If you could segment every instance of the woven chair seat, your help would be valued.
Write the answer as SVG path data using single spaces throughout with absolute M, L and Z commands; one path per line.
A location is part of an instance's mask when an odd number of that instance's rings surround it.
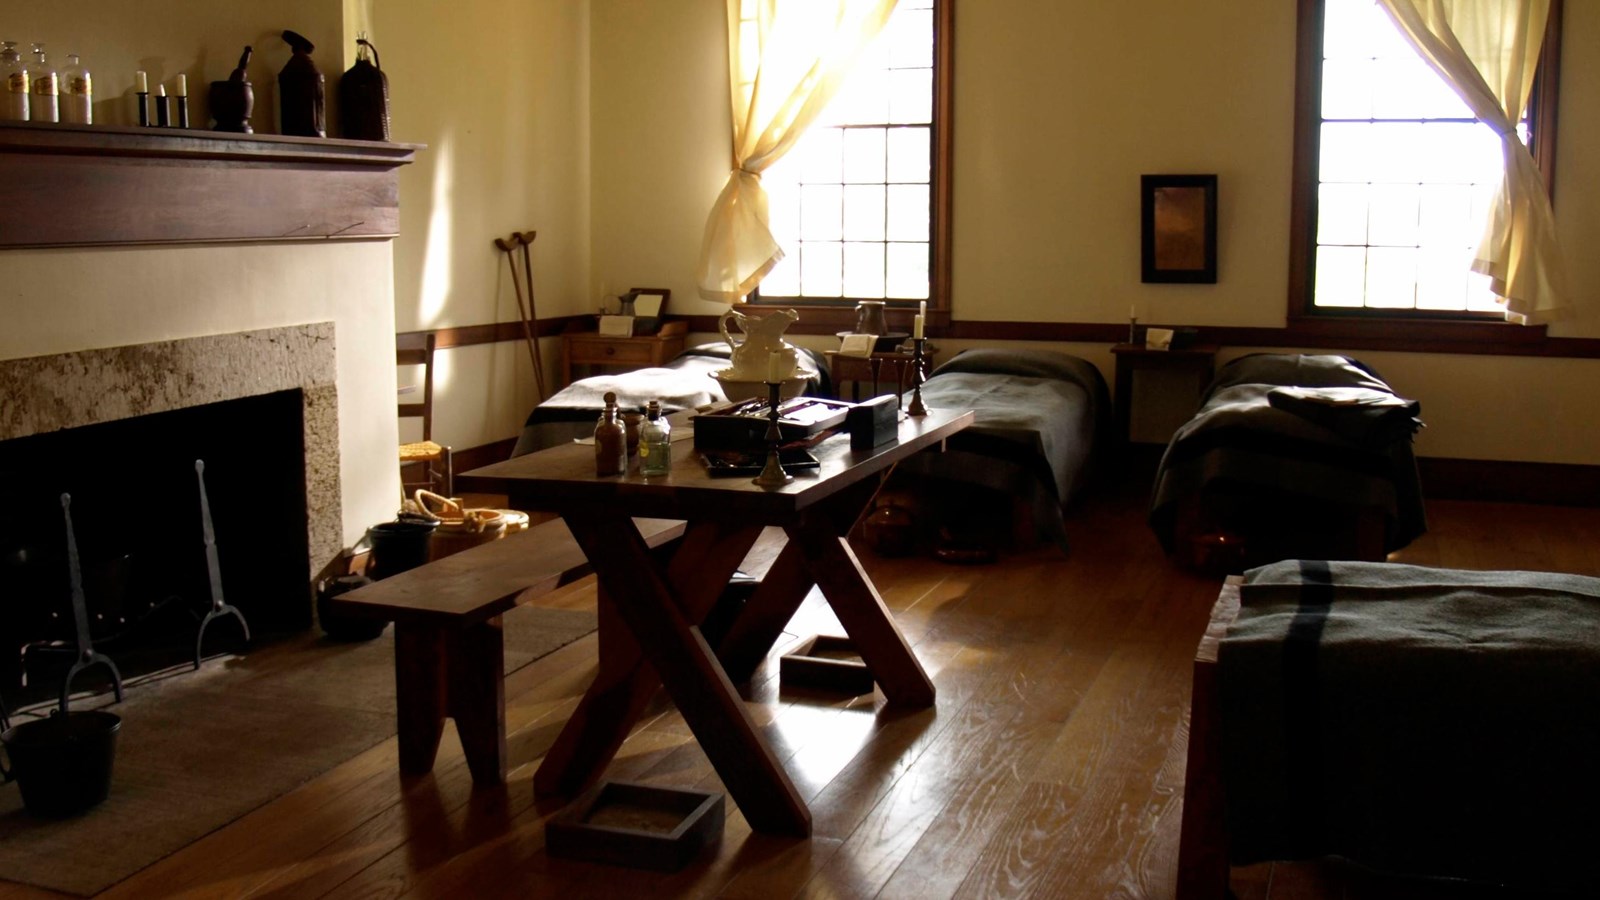
M 434 461 L 442 460 L 444 453 L 444 447 L 435 442 L 429 440 L 402 444 L 399 448 L 400 463 Z

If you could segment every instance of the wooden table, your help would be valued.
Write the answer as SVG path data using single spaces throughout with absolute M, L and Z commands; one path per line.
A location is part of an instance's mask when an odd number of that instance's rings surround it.
M 901 421 L 898 442 L 863 451 L 852 451 L 847 434 L 836 435 L 813 448 L 821 467 L 776 490 L 757 487 L 749 477 L 711 478 L 694 454 L 691 440 L 674 442 L 672 471 L 666 477 L 595 476 L 593 446 L 570 443 L 458 475 L 464 490 L 507 494 L 513 506 L 560 513 L 599 576 L 599 672 L 534 777 L 537 792 L 572 795 L 599 778 L 658 685 L 664 685 L 751 826 L 758 832 L 808 836 L 812 825 L 807 807 L 752 721 L 734 687 L 759 665 L 813 585 L 818 585 L 891 705 L 912 708 L 933 706 L 936 691 L 847 542 L 847 534 L 894 463 L 957 432 L 973 422 L 971 411 L 933 410 L 926 416 Z M 718 647 L 709 647 L 697 629 L 766 525 L 784 527 L 789 541 Z M 687 520 L 686 532 L 669 558 L 655 558 L 630 518 L 636 516 Z
M 869 379 L 871 383 L 871 397 L 879 393 L 885 362 L 892 369 L 896 396 L 900 399 L 912 385 L 913 373 L 913 353 L 897 350 L 874 352 L 868 357 L 847 355 L 834 351 L 823 351 L 830 365 L 830 376 L 835 394 L 840 394 L 840 385 L 846 381 L 852 382 L 852 399 L 857 402 L 862 400 L 861 384 Z M 923 362 L 924 372 L 932 371 L 937 350 L 930 344 L 924 348 Z
M 625 337 L 601 335 L 592 331 L 563 333 L 562 372 L 563 384 L 572 384 L 575 366 L 636 368 L 663 365 L 684 351 L 688 324 L 682 320 L 664 323 L 657 334 Z
M 1197 381 L 1196 400 L 1212 379 L 1218 346 L 1212 345 L 1196 345 L 1180 349 L 1156 350 L 1140 344 L 1117 344 L 1110 349 L 1115 358 L 1115 372 L 1113 398 L 1117 440 L 1127 444 L 1131 438 L 1130 433 L 1134 371 L 1142 370 L 1186 371 L 1195 374 Z

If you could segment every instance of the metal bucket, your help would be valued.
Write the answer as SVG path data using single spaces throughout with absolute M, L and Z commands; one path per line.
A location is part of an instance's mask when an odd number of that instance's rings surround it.
M 9 769 L 0 768 L 5 780 L 18 783 L 24 805 L 31 814 L 42 817 L 59 818 L 82 812 L 104 801 L 109 794 L 117 736 L 122 722 L 119 716 L 105 711 L 85 711 L 54 715 L 49 718 L 17 725 L 0 735 L 9 761 Z

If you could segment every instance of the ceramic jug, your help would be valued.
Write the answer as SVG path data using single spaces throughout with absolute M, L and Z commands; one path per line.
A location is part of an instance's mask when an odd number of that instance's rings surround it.
M 776 311 L 763 316 L 746 315 L 730 308 L 719 320 L 719 331 L 731 348 L 732 376 L 737 381 L 764 381 L 769 377 L 772 352 L 784 354 L 781 366 L 786 378 L 792 376 L 798 361 L 798 352 L 782 338 L 786 327 L 799 319 L 798 313 L 792 309 Z M 736 324 L 743 336 L 737 339 L 729 331 L 730 319 Z

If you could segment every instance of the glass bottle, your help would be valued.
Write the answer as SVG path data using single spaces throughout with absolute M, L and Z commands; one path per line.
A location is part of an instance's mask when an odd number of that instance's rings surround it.
M 604 395 L 605 409 L 594 431 L 597 476 L 623 475 L 627 469 L 627 454 L 624 427 L 618 416 L 615 393 L 608 392 Z
M 653 400 L 648 403 L 645 422 L 641 425 L 639 446 L 640 474 L 647 476 L 667 475 L 670 469 L 671 449 L 670 423 L 661 413 L 659 401 Z
M 15 41 L 4 41 L 0 51 L 0 78 L 4 79 L 4 106 L 0 113 L 6 120 L 17 121 L 27 121 L 29 117 L 29 72 L 26 64 L 17 50 Z
M 60 73 L 61 121 L 76 124 L 92 124 L 92 81 L 90 72 L 82 64 L 77 54 L 68 54 L 67 59 L 68 66 Z
M 34 63 L 30 68 L 30 86 L 31 90 L 29 120 L 37 122 L 57 123 L 59 118 L 58 82 L 56 72 L 47 62 L 43 43 L 35 42 L 33 48 Z

